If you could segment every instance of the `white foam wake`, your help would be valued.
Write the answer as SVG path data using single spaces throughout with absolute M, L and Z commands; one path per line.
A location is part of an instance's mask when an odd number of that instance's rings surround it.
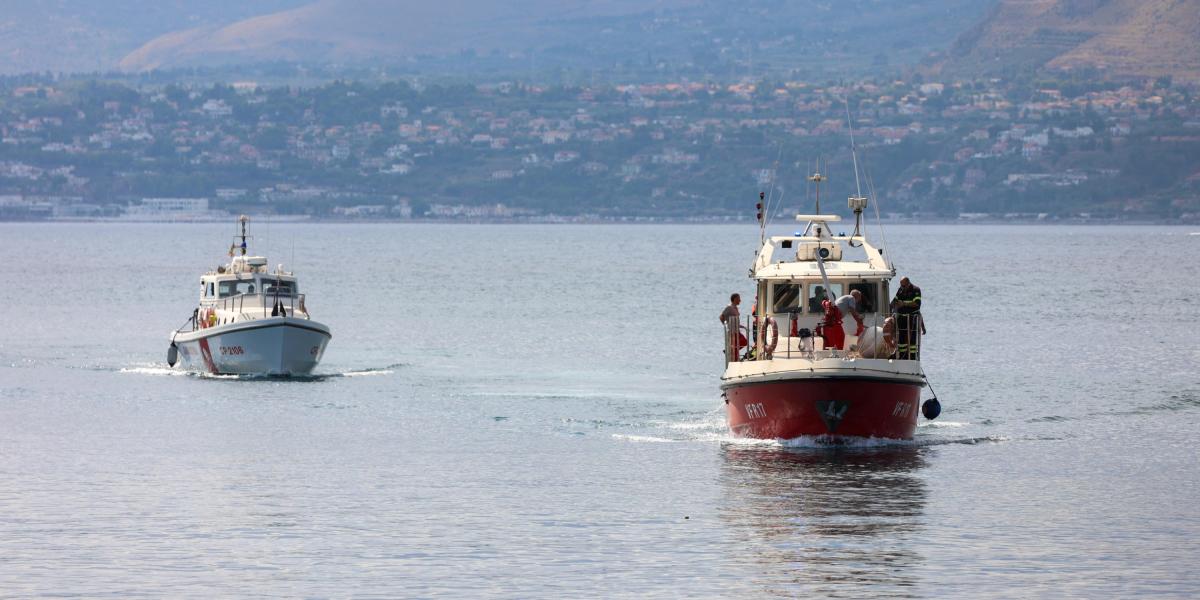
M 939 421 L 923 421 L 918 424 L 918 428 L 956 428 L 970 426 L 970 422 Z
M 119 373 L 159 376 L 186 376 L 190 373 L 185 370 L 166 367 L 128 367 L 119 369 Z
M 612 434 L 612 438 L 632 442 L 659 443 L 673 443 L 681 440 L 668 439 L 653 436 L 626 434 Z
M 381 369 L 377 370 L 371 369 L 366 370 L 350 371 L 326 375 L 327 376 L 354 377 L 361 377 L 372 376 L 389 375 L 394 374 L 395 371 L 388 369 Z

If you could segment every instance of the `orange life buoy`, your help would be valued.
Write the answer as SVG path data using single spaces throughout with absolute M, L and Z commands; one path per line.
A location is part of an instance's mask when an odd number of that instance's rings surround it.
M 765 321 L 760 334 L 764 345 L 763 350 L 764 358 L 770 359 L 778 344 L 779 332 L 777 323 L 773 316 L 766 316 Z M 770 336 L 768 337 L 767 332 L 769 328 Z

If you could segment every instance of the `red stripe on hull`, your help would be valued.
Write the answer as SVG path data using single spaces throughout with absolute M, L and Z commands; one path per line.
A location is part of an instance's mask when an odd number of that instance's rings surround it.
M 908 440 L 913 437 L 919 411 L 920 385 L 906 382 L 886 382 L 857 379 L 805 379 L 774 382 L 750 383 L 731 387 L 726 390 L 727 412 L 730 427 L 735 436 L 768 439 L 790 439 L 802 436 L 870 437 Z
M 214 374 L 218 374 L 217 368 L 212 358 L 207 338 L 199 338 L 199 344 L 201 351 L 202 358 L 210 373 Z

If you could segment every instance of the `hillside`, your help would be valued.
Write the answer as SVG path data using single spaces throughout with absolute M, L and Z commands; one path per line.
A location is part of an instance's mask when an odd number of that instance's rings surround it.
M 281 61 L 349 62 L 423 54 L 436 55 L 471 50 L 479 52 L 520 49 L 536 40 L 542 44 L 565 40 L 552 26 L 556 20 L 620 16 L 694 4 L 697 0 L 606 0 L 598 2 L 583 0 L 525 0 L 509 3 L 481 2 L 477 0 L 445 0 L 441 2 L 380 0 L 321 0 L 299 8 L 250 18 L 222 27 L 202 27 L 169 33 L 147 43 L 121 60 L 120 67 L 126 70 L 144 70 L 198 63 Z
M 663 73 L 701 77 L 841 77 L 884 73 L 913 65 L 930 52 L 944 50 L 961 32 L 981 20 L 995 0 L 795 0 L 515 0 L 504 3 L 484 0 L 115 0 L 0 0 L 0 76 L 45 71 L 71 73 L 124 69 L 133 74 L 156 69 L 203 67 L 234 68 L 278 70 L 293 62 L 316 67 L 324 73 L 359 72 L 381 66 L 426 74 L 511 77 L 513 73 L 542 76 L 569 72 L 577 76 L 657 77 Z
M 882 0 L 850 0 L 834 3 L 812 0 L 784 3 L 773 0 L 718 1 L 714 0 L 521 0 L 505 3 L 457 0 L 432 3 L 427 0 L 319 0 L 305 6 L 251 18 L 220 27 L 205 26 L 170 32 L 129 53 L 119 64 L 131 72 L 162 68 L 278 61 L 333 64 L 394 63 L 409 65 L 418 60 L 441 60 L 440 68 L 466 72 L 527 71 L 537 68 L 616 70 L 693 68 L 703 74 L 762 76 L 793 71 L 838 75 L 873 72 L 914 64 L 929 51 L 944 48 L 957 34 L 979 20 L 994 0 L 915 0 L 905 3 Z
M 66 72 L 113 70 L 122 57 L 155 37 L 183 29 L 232 23 L 254 15 L 274 12 L 306 4 L 306 0 L 257 0 L 252 3 L 236 0 L 124 0 L 98 3 L 93 0 L 0 0 L 0 75 L 45 71 Z
M 935 70 L 955 76 L 1001 75 L 1036 69 L 1055 71 L 1094 70 L 1104 75 L 1117 78 L 1171 76 L 1180 81 L 1200 82 L 1200 0 L 1002 0 L 984 21 L 960 35 Z

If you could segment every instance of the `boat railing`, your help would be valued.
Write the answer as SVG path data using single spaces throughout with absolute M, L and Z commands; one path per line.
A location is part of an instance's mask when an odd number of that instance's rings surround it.
M 245 308 L 256 310 L 269 307 L 274 309 L 280 302 L 289 314 L 295 311 L 298 306 L 301 313 L 306 313 L 305 304 L 305 294 L 290 295 L 284 294 L 276 294 L 265 291 L 264 292 L 246 293 L 220 298 L 213 303 L 211 307 L 230 312 L 243 313 Z
M 869 314 L 863 323 L 872 337 L 882 332 L 880 340 L 873 337 L 863 340 L 872 344 L 872 348 L 859 347 L 860 338 L 856 335 L 845 335 L 842 349 L 827 347 L 822 323 L 811 328 L 811 319 L 806 319 L 794 313 L 786 313 L 765 317 L 751 315 L 727 319 L 724 325 L 724 351 L 726 364 L 733 362 L 780 359 L 814 359 L 840 357 L 887 358 L 898 360 L 919 360 L 921 341 L 924 329 L 920 313 L 883 315 Z
M 278 310 L 282 309 L 282 316 L 293 316 L 305 319 L 311 319 L 306 307 L 305 294 L 277 294 L 267 291 L 251 293 L 244 293 L 201 302 L 198 313 L 211 308 L 227 313 L 233 313 L 243 320 L 248 320 L 265 317 L 268 311 L 274 316 L 279 316 Z M 190 323 L 192 332 L 203 327 L 202 318 L 196 318 L 195 314 Z

